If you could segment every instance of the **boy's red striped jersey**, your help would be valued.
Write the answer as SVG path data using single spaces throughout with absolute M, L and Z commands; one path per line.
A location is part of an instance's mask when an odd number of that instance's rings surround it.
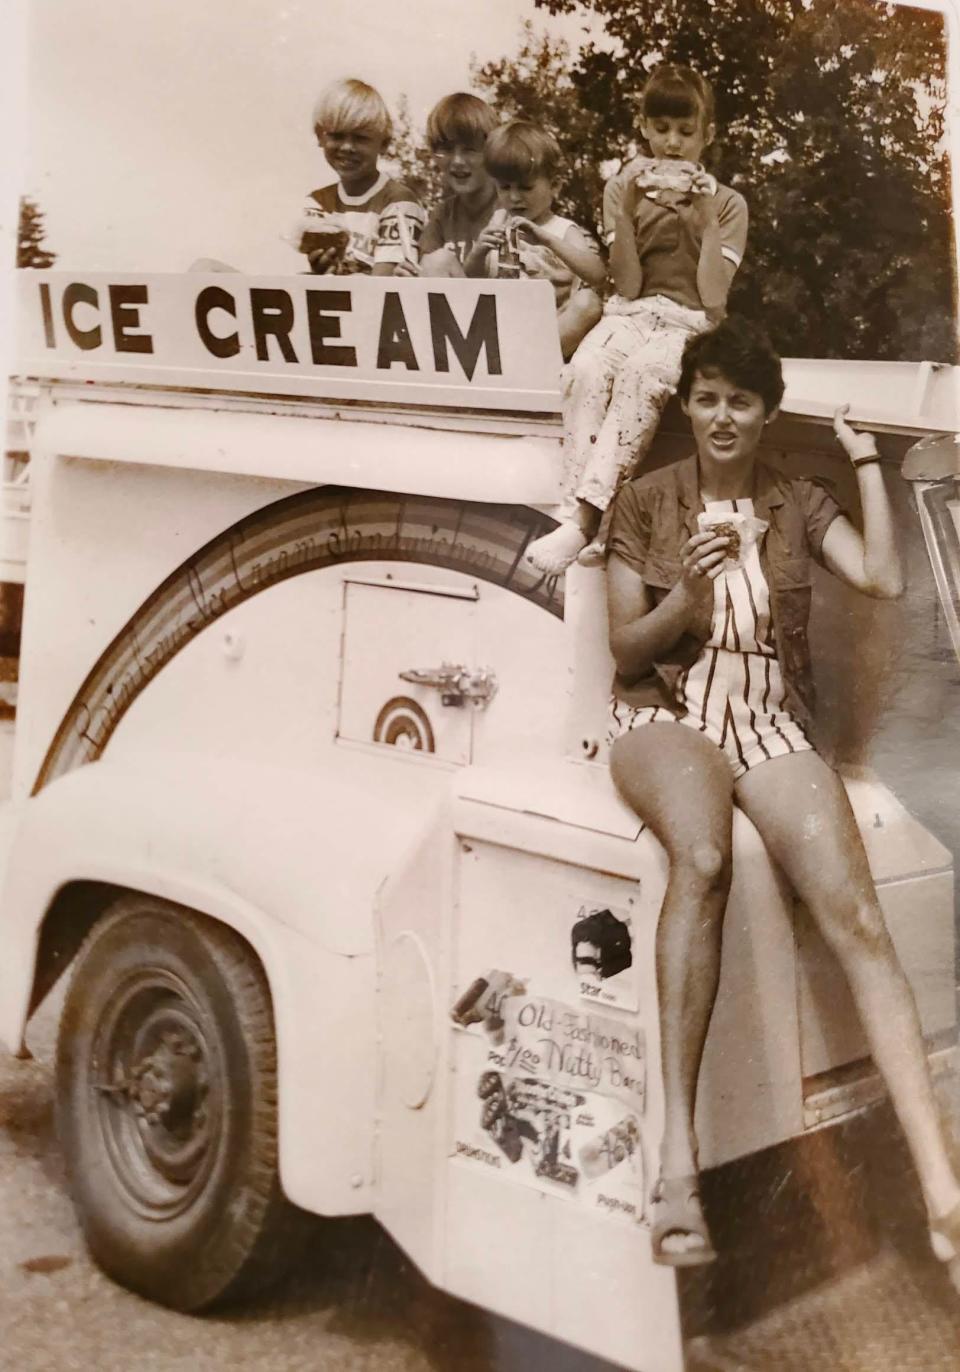
M 414 192 L 402 182 L 381 173 L 373 187 L 362 196 L 350 196 L 339 182 L 316 190 L 308 195 L 302 214 L 302 232 L 308 231 L 311 226 L 342 227 L 351 235 L 341 270 L 349 272 L 370 272 L 376 263 L 396 264 L 406 259 L 418 261 L 420 240 L 426 219 L 425 213 Z

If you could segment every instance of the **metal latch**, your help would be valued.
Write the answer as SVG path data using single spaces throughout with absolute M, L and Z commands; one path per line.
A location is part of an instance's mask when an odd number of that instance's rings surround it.
M 460 664 L 443 663 L 439 668 L 408 669 L 399 673 L 400 679 L 414 684 L 438 689 L 441 693 L 441 704 L 450 707 L 462 707 L 468 699 L 478 709 L 486 708 L 496 693 L 498 685 L 495 673 L 490 668 L 470 669 Z

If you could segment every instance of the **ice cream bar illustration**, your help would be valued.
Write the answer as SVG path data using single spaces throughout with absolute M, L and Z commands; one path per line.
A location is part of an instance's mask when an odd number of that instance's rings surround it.
M 640 1131 L 636 1116 L 628 1115 L 604 1133 L 596 1136 L 579 1149 L 579 1161 L 584 1177 L 590 1180 L 598 1179 L 638 1152 L 640 1145 Z
M 571 1188 L 576 1187 L 579 1174 L 564 1158 L 569 1155 L 570 1112 L 584 1103 L 583 1095 L 531 1078 L 505 1080 L 499 1072 L 490 1069 L 479 1076 L 476 1089 L 480 1102 L 480 1124 L 512 1164 L 519 1162 L 527 1144 L 535 1175 Z
M 476 978 L 456 1001 L 450 1012 L 452 1020 L 461 1027 L 482 1023 L 495 1042 L 499 1042 L 503 1035 L 502 1002 L 507 996 L 524 994 L 526 986 L 509 972 L 492 969 L 484 975 Z

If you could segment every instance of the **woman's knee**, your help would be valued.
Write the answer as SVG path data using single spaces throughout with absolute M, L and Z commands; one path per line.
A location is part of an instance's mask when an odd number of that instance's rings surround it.
M 896 962 L 896 955 L 879 902 L 869 898 L 849 901 L 835 900 L 817 922 L 825 938 L 838 955 L 884 962 Z
M 672 878 L 679 878 L 688 886 L 694 886 L 701 895 L 728 894 L 732 878 L 732 852 L 729 844 L 710 837 L 702 837 L 688 843 L 673 845 L 668 849 Z

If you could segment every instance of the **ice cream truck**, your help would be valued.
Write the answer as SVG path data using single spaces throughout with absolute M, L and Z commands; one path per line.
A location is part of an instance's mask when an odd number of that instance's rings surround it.
M 276 1261 L 294 1208 L 325 1216 L 372 1213 L 435 1286 L 637 1372 L 679 1372 L 688 1356 L 676 1274 L 651 1262 L 648 1213 L 662 1114 L 653 938 L 665 881 L 665 856 L 610 783 L 604 734 L 610 679 L 602 569 L 545 578 L 523 560 L 527 543 L 551 526 L 560 483 L 559 350 L 548 283 L 22 273 L 18 370 L 35 390 L 30 443 L 30 536 L 12 796 L 2 815 L 0 1040 L 16 1053 L 30 1015 L 69 971 L 56 1063 L 57 1116 L 73 1196 L 92 1255 L 117 1281 L 180 1310 L 197 1311 L 250 1289 Z M 744 816 L 738 814 L 722 976 L 698 1097 L 698 1129 L 707 1177 L 848 1120 L 881 1095 L 840 976 Z M 935 612 L 835 598 L 820 613 L 821 693 L 848 746 L 847 782 L 893 936 L 916 994 L 935 1072 L 951 1072 L 955 1023 L 952 855 L 862 763 L 910 641 Z M 768 430 L 766 460 L 823 476 L 852 504 L 850 476 L 831 448 L 830 412 L 841 399 L 879 436 L 918 594 L 936 596 L 901 459 L 908 450 L 948 627 L 958 632 L 957 449 L 917 440 L 957 431 L 956 375 L 949 366 L 789 362 L 785 412 Z M 655 446 L 657 464 L 690 451 L 682 415 L 669 408 Z

